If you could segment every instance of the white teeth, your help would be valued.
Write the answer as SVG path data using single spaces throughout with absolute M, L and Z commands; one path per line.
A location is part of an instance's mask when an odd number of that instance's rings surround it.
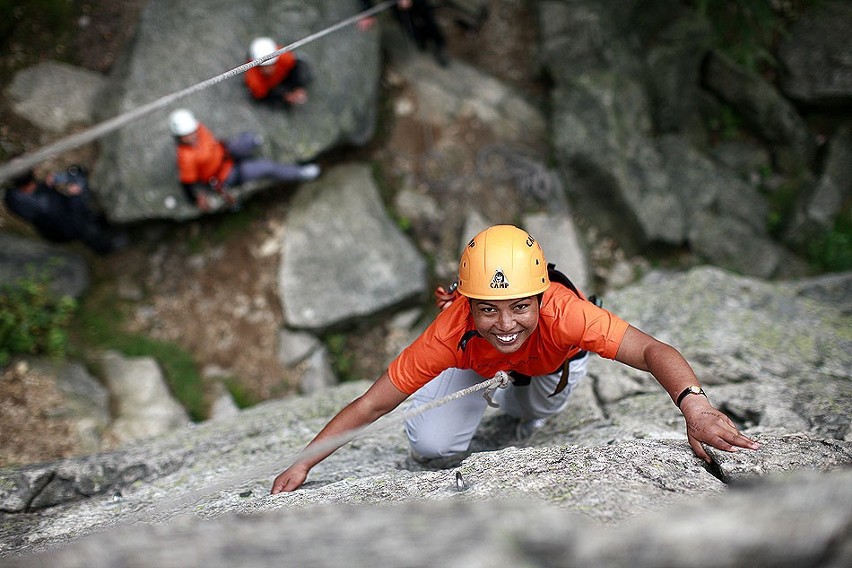
M 507 335 L 497 335 L 498 340 L 502 342 L 509 343 L 513 341 L 519 336 L 516 332 L 515 334 Z

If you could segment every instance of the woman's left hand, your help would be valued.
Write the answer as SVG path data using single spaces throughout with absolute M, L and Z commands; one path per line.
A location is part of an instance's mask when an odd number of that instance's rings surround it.
M 702 446 L 702 442 L 724 451 L 735 452 L 742 449 L 758 450 L 760 446 L 758 442 L 742 434 L 728 416 L 712 406 L 706 398 L 701 396 L 694 396 L 685 398 L 680 407 L 686 421 L 688 441 L 696 455 L 707 463 L 712 460 Z

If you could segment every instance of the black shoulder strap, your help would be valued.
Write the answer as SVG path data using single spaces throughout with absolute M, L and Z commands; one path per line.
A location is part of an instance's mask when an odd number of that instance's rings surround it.
M 584 297 L 577 288 L 565 274 L 557 270 L 554 263 L 548 263 L 547 268 L 549 277 L 552 282 L 556 282 L 570 289 L 580 298 Z M 581 350 L 570 358 L 563 362 L 560 380 L 554 391 L 549 397 L 552 397 L 563 391 L 567 385 L 569 373 L 569 365 L 571 361 L 579 359 L 587 355 L 587 351 Z M 586 299 L 599 307 L 602 307 L 602 302 L 596 295 L 592 295 Z
M 470 330 L 465 333 L 460 340 L 458 346 L 458 350 L 465 351 L 467 345 L 470 339 L 480 335 L 477 330 L 473 329 L 475 330 Z
M 556 282 L 570 289 L 580 298 L 584 298 L 583 294 L 578 289 L 566 275 L 557 269 L 554 263 L 548 263 L 547 267 L 548 271 L 548 276 L 551 282 Z M 585 299 L 600 307 L 602 306 L 602 302 L 596 295 L 592 295 Z
M 551 282 L 556 282 L 570 289 L 579 297 L 584 297 L 569 278 L 563 273 L 556 269 L 555 263 L 547 263 L 548 276 Z

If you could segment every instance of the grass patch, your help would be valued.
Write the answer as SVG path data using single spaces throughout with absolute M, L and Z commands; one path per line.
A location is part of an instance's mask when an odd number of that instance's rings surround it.
M 82 344 L 79 349 L 83 354 L 94 349 L 108 349 L 117 351 L 128 357 L 150 357 L 156 360 L 162 369 L 171 391 L 175 397 L 185 408 L 194 422 L 204 420 L 207 413 L 204 398 L 203 382 L 195 361 L 189 353 L 173 343 L 165 342 L 124 331 L 122 324 L 124 317 L 119 301 L 109 301 L 97 302 L 90 300 L 85 302 L 76 319 L 75 326 L 79 334 L 78 341 Z
M 223 383 L 230 394 L 234 402 L 238 408 L 243 409 L 249 408 L 263 401 L 262 399 L 252 393 L 235 377 L 228 377 L 223 380 Z

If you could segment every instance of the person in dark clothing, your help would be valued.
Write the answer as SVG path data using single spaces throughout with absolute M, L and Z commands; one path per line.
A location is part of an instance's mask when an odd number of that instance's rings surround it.
M 4 203 L 10 212 L 32 225 L 43 239 L 56 243 L 64 243 L 79 240 L 98 254 L 105 254 L 127 245 L 126 236 L 110 227 L 104 216 L 93 208 L 86 171 L 78 166 L 71 166 L 64 172 L 50 174 L 42 181 L 37 180 L 32 169 L 12 180 L 4 195 Z
M 436 61 L 445 68 L 449 63 L 445 48 L 446 44 L 445 37 L 436 20 L 433 6 L 429 0 L 399 0 L 394 8 L 396 18 L 405 31 L 413 38 L 418 48 L 422 51 L 428 50 L 431 45 Z M 363 30 L 373 26 L 375 18 L 370 17 L 362 19 L 358 24 L 359 28 Z M 369 9 L 373 4 L 372 0 L 360 0 L 362 9 Z

